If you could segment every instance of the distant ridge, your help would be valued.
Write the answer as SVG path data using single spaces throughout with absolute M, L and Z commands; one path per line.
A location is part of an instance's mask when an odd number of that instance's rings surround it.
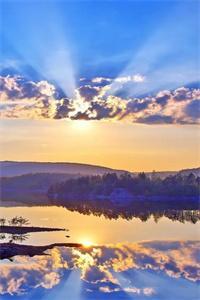
M 198 167 L 196 168 L 192 168 L 184 169 L 177 171 L 159 171 L 149 172 L 145 172 L 146 175 L 151 177 L 153 175 L 162 179 L 166 178 L 165 177 L 177 174 L 184 175 L 188 175 L 192 173 L 193 174 L 197 177 L 198 176 L 200 176 L 200 168 Z M 137 174 L 140 172 L 135 173 Z
M 45 162 L 23 161 L 0 161 L 0 177 L 11 177 L 24 175 L 29 174 L 47 173 L 52 174 L 66 174 L 86 176 L 95 175 L 102 175 L 106 173 L 112 173 L 114 172 L 118 174 L 124 173 L 126 172 L 134 174 L 138 174 L 140 172 L 131 172 L 124 170 L 115 169 L 107 167 L 95 165 L 81 163 L 65 162 Z M 178 174 L 186 175 L 192 173 L 196 176 L 200 176 L 200 168 L 193 168 L 183 169 L 179 171 L 156 171 L 155 174 L 159 177 L 163 178 L 170 175 Z M 152 172 L 144 172 L 150 176 L 154 173 Z
M 198 167 L 199 168 L 188 169 L 184 169 L 178 172 L 182 175 L 189 175 L 187 174 L 192 173 L 196 176 L 200 176 L 200 168 Z
M 28 174 L 46 173 L 53 174 L 51 173 L 64 174 L 68 174 L 91 175 L 102 175 L 108 173 L 114 172 L 120 174 L 128 171 L 123 170 L 118 170 L 106 167 L 80 163 L 62 162 L 30 162 L 10 161 L 0 161 L 0 177 L 10 177 L 23 175 Z

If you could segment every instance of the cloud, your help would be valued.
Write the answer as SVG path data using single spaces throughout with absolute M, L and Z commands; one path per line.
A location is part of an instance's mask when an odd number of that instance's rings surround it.
M 156 114 L 152 115 L 150 115 L 142 117 L 139 117 L 137 120 L 137 122 L 147 124 L 170 124 L 175 123 L 173 117 L 171 116 L 167 116 Z
M 190 103 L 189 102 L 185 108 L 185 112 L 187 116 L 188 114 L 189 118 L 190 116 L 192 120 L 198 119 L 200 116 L 200 104 L 199 100 L 192 100 Z
M 200 281 L 198 251 L 200 243 L 193 241 L 151 241 L 153 242 L 129 243 L 122 243 L 115 245 L 105 245 L 88 248 L 78 249 L 68 249 L 64 247 L 57 247 L 47 252 L 48 255 L 43 255 L 32 257 L 19 256 L 15 257 L 13 262 L 2 261 L 0 272 L 0 295 L 8 294 L 13 295 L 28 294 L 31 290 L 44 289 L 49 290 L 67 280 L 66 275 L 76 269 L 80 269 L 80 278 L 84 284 L 83 287 L 85 293 L 89 289 L 90 293 L 94 293 L 113 294 L 119 293 L 134 294 L 134 296 L 153 297 L 159 293 L 159 299 L 165 299 L 165 292 L 170 289 L 170 293 L 169 298 L 176 298 L 173 293 L 180 287 L 181 294 L 183 281 L 185 286 L 191 291 L 191 287 L 194 294 L 197 289 L 197 283 Z
M 0 78 L 1 96 L 5 96 L 8 100 L 22 99 L 27 98 L 31 98 L 35 97 L 36 98 L 42 96 L 47 96 L 49 97 L 54 95 L 55 91 L 55 87 L 51 84 L 46 81 L 40 81 L 36 83 L 32 81 L 29 81 L 19 76 L 12 77 L 6 76 L 8 77 L 3 77 L 1 76 Z
M 98 77 L 89 80 L 84 78 L 80 80 L 81 85 L 75 90 L 72 98 L 66 97 L 63 91 L 47 81 L 42 81 L 34 82 L 18 76 L 12 76 L 0 77 L 0 112 L 2 118 L 27 118 L 40 119 L 44 118 L 53 119 L 68 119 L 77 120 L 81 119 L 88 120 L 104 120 L 127 121 L 131 123 L 156 124 L 199 124 L 200 116 L 199 102 L 200 100 L 200 89 L 181 87 L 174 90 L 162 90 L 153 95 L 147 95 L 139 97 L 126 97 L 126 92 L 127 84 L 140 84 L 140 81 L 145 80 L 140 74 L 131 76 L 119 77 L 115 79 Z M 117 84 L 117 95 L 113 90 L 113 82 Z
M 68 98 L 64 98 L 60 100 L 57 104 L 57 106 L 55 110 L 54 119 L 62 119 L 67 118 L 69 114 L 72 110 L 72 108 L 70 108 L 70 100 Z
M 92 79 L 91 80 L 92 84 L 93 83 L 108 84 L 114 82 L 124 83 L 131 82 L 143 82 L 145 80 L 145 76 L 144 76 L 140 74 L 137 74 L 133 75 L 123 76 L 115 78 L 101 77 L 96 77 Z
M 81 86 L 78 90 L 80 94 L 86 101 L 90 101 L 96 96 L 98 96 L 99 92 L 99 88 L 97 87 L 92 87 L 89 85 L 84 85 L 86 86 Z
M 124 83 L 129 82 L 143 82 L 145 79 L 145 77 L 139 74 L 135 74 L 137 75 L 130 76 L 118 77 L 115 79 L 113 80 L 116 82 Z
M 160 106 L 165 106 L 170 98 L 171 98 L 171 94 L 170 91 L 166 90 L 159 92 L 156 97 L 156 103 L 162 105 Z
M 184 101 L 188 99 L 191 99 L 191 94 L 189 89 L 184 87 L 182 87 L 177 89 L 176 89 L 174 93 L 174 100 L 179 101 Z
M 113 80 L 110 78 L 100 77 L 96 77 L 92 79 L 91 80 L 92 83 L 105 85 L 110 84 Z

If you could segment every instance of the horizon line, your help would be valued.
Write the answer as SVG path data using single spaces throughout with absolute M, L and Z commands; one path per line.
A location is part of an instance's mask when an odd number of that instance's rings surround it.
M 28 163 L 51 164 L 71 164 L 87 166 L 94 167 L 109 169 L 115 171 L 127 172 L 132 173 L 139 173 L 143 172 L 145 173 L 160 172 L 178 172 L 186 170 L 195 169 L 200 169 L 200 166 L 195 166 L 185 167 L 180 169 L 172 170 L 157 170 L 153 169 L 152 171 L 143 170 L 137 171 L 122 169 L 115 168 L 107 166 L 102 165 L 98 165 L 89 163 L 73 162 L 67 161 L 36 161 L 28 160 L 24 161 L 16 160 L 0 160 L 0 163 Z

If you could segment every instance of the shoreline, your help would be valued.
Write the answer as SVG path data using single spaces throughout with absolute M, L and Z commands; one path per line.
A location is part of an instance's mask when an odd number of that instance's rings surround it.
M 0 243 L 0 259 L 8 259 L 12 260 L 12 257 L 20 255 L 23 255 L 32 257 L 36 255 L 49 255 L 44 251 L 50 250 L 56 247 L 64 247 L 75 248 L 79 248 L 83 247 L 83 245 L 79 243 L 55 243 L 47 245 L 41 246 L 25 245 L 21 245 L 14 243 Z
M 67 231 L 67 229 L 61 228 L 54 228 L 46 227 L 28 226 L 10 226 L 6 225 L 4 226 L 0 226 L 0 233 L 18 234 L 23 234 L 35 232 L 41 232 L 58 231 Z

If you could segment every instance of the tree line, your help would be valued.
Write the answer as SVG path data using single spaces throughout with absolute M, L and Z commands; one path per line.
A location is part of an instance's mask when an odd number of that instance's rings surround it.
M 156 196 L 161 197 L 195 197 L 197 200 L 199 196 L 200 177 L 196 177 L 194 174 L 184 175 L 179 174 L 167 176 L 166 178 L 162 179 L 153 175 L 149 178 L 145 173 L 141 173 L 136 176 L 129 173 L 125 173 L 118 175 L 115 173 L 109 173 L 102 176 L 86 176 L 72 179 L 52 185 L 49 189 L 47 194 L 50 199 L 59 201 L 63 200 L 72 199 L 76 200 L 83 199 L 100 199 L 100 196 L 112 197 L 113 193 L 117 193 L 119 189 L 124 192 L 124 198 L 126 198 L 126 194 L 133 197 L 138 196 L 142 196 L 145 198 Z
M 9 220 L 7 220 L 7 219 L 3 217 L 4 218 L 0 218 L 0 226 L 6 226 L 8 224 L 10 226 L 19 226 L 19 227 L 28 225 L 30 224 L 28 219 L 25 218 L 21 216 L 16 216 L 14 217 Z

